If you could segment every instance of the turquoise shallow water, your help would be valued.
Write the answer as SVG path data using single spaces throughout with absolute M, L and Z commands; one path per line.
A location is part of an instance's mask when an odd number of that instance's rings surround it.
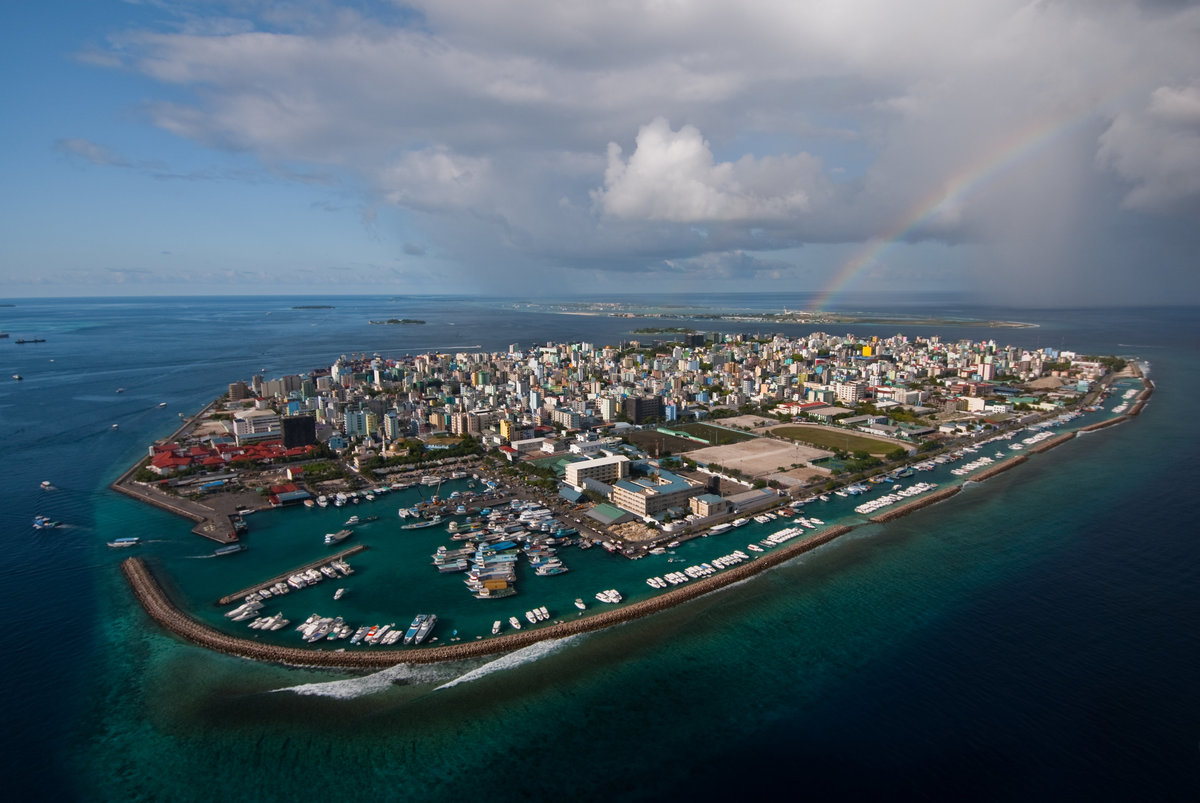
M 1200 654 L 1197 552 L 1186 485 L 1196 438 L 1179 426 L 1197 389 L 1194 314 L 1058 312 L 1044 328 L 1011 335 L 1062 338 L 1082 349 L 1137 343 L 1161 388 L 1139 420 L 1080 438 L 932 508 L 883 526 L 872 525 L 750 581 L 647 619 L 502 658 L 362 678 L 260 665 L 195 649 L 151 628 L 127 592 L 102 541 L 116 533 L 159 533 L 162 569 L 209 564 L 181 521 L 101 490 L 108 479 L 171 423 L 152 409 L 165 394 L 185 410 L 199 406 L 234 373 L 261 369 L 262 354 L 248 347 L 223 364 L 176 372 L 177 351 L 128 360 L 118 347 L 129 308 L 90 332 L 89 360 L 57 352 L 71 376 L 23 365 L 30 386 L 0 398 L 0 413 L 27 458 L 17 478 L 30 487 L 51 476 L 67 493 L 24 499 L 2 514 L 15 548 L 4 573 L 14 698 L 4 754 L 25 799 L 150 800 L 218 797 L 447 800 L 470 794 L 501 800 L 767 797 L 804 792 L 839 797 L 917 796 L 1001 799 L 1073 796 L 1182 798 L 1197 787 L 1200 698 L 1191 681 Z M 270 550 L 262 548 L 316 511 L 295 510 L 253 522 L 259 543 L 209 577 L 200 571 L 179 583 L 182 594 L 199 600 L 240 587 Z M 232 343 L 260 330 L 262 308 L 248 304 L 226 321 Z M 403 582 L 389 596 L 356 601 L 371 616 L 417 604 Z M 572 574 L 537 580 L 589 582 L 590 561 L 608 555 L 566 552 Z M 35 510 L 73 525 L 50 539 L 27 529 Z M 99 385 L 121 385 L 144 399 L 109 401 Z M 638 584 L 651 572 L 644 561 L 622 566 Z M 39 406 L 57 415 L 53 422 L 16 414 Z M 325 548 L 305 539 L 295 544 L 297 559 Z

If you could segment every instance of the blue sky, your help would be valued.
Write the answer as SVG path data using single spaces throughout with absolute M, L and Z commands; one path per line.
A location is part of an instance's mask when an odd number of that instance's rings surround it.
M 4 177 L 0 215 L 0 296 L 311 292 L 315 294 L 485 292 L 534 295 L 645 290 L 953 290 L 1018 304 L 1196 303 L 1200 228 L 1200 9 L 1178 2 L 848 1 L 835 4 L 765 0 L 740 7 L 715 0 L 673 3 L 562 0 L 378 3 L 81 0 L 8 4 L 3 11 L 0 150 Z M 1006 160 L 994 176 L 938 203 L 939 192 L 1029 129 L 1056 131 Z M 909 217 L 915 220 L 894 243 L 875 247 Z

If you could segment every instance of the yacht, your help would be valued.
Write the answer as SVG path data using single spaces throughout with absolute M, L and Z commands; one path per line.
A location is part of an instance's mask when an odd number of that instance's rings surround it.
M 335 545 L 345 540 L 353 534 L 353 531 L 349 529 L 343 529 L 333 533 L 328 533 L 325 535 L 324 542 L 327 545 Z

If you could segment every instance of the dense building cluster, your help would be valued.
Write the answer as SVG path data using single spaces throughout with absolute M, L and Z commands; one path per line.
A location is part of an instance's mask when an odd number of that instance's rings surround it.
M 1002 413 L 1021 403 L 1050 408 L 1080 393 L 1106 370 L 1100 363 L 1079 361 L 1073 353 L 999 346 L 994 342 L 945 341 L 941 339 L 869 338 L 814 333 L 803 337 L 726 335 L 712 340 L 694 335 L 685 343 L 646 347 L 636 342 L 617 346 L 562 343 L 496 353 L 425 354 L 400 358 L 342 357 L 329 367 L 306 374 L 231 383 L 228 398 L 243 405 L 233 413 L 230 431 L 237 440 L 280 439 L 294 447 L 314 435 L 335 449 L 385 453 L 410 438 L 442 433 L 471 436 L 521 451 L 529 440 L 564 431 L 597 429 L 618 421 L 636 425 L 706 417 L 716 408 L 769 407 L 780 413 L 832 421 L 853 414 L 853 407 L 869 400 L 874 408 L 943 409 L 947 406 L 970 413 Z M 1052 368 L 1071 377 L 1032 397 L 1022 385 L 1045 375 Z M 926 427 L 886 431 L 893 435 L 929 434 Z M 288 423 L 298 417 L 312 426 Z

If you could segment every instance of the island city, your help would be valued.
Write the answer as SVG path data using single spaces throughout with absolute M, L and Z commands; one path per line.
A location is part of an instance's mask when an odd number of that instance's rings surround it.
M 350 669 L 451 660 L 503 652 L 640 617 L 752 576 L 867 524 L 880 524 L 955 495 L 966 483 L 983 481 L 1074 438 L 1136 417 L 1154 389 L 1142 364 L 1122 358 L 931 337 L 731 335 L 671 330 L 660 342 L 514 344 L 505 352 L 425 353 L 393 359 L 359 353 L 300 374 L 232 381 L 226 393 L 180 425 L 112 484 L 114 489 L 193 521 L 222 570 L 208 581 L 229 583 L 218 597 L 187 603 L 166 589 L 187 586 L 188 578 L 133 556 L 121 570 L 151 618 L 187 641 L 225 653 L 286 664 Z M 371 584 L 395 583 L 399 571 L 453 609 L 387 612 L 369 601 Z M 143 539 L 132 535 L 110 541 L 110 547 L 136 550 Z M 232 567 L 254 555 L 254 567 Z

